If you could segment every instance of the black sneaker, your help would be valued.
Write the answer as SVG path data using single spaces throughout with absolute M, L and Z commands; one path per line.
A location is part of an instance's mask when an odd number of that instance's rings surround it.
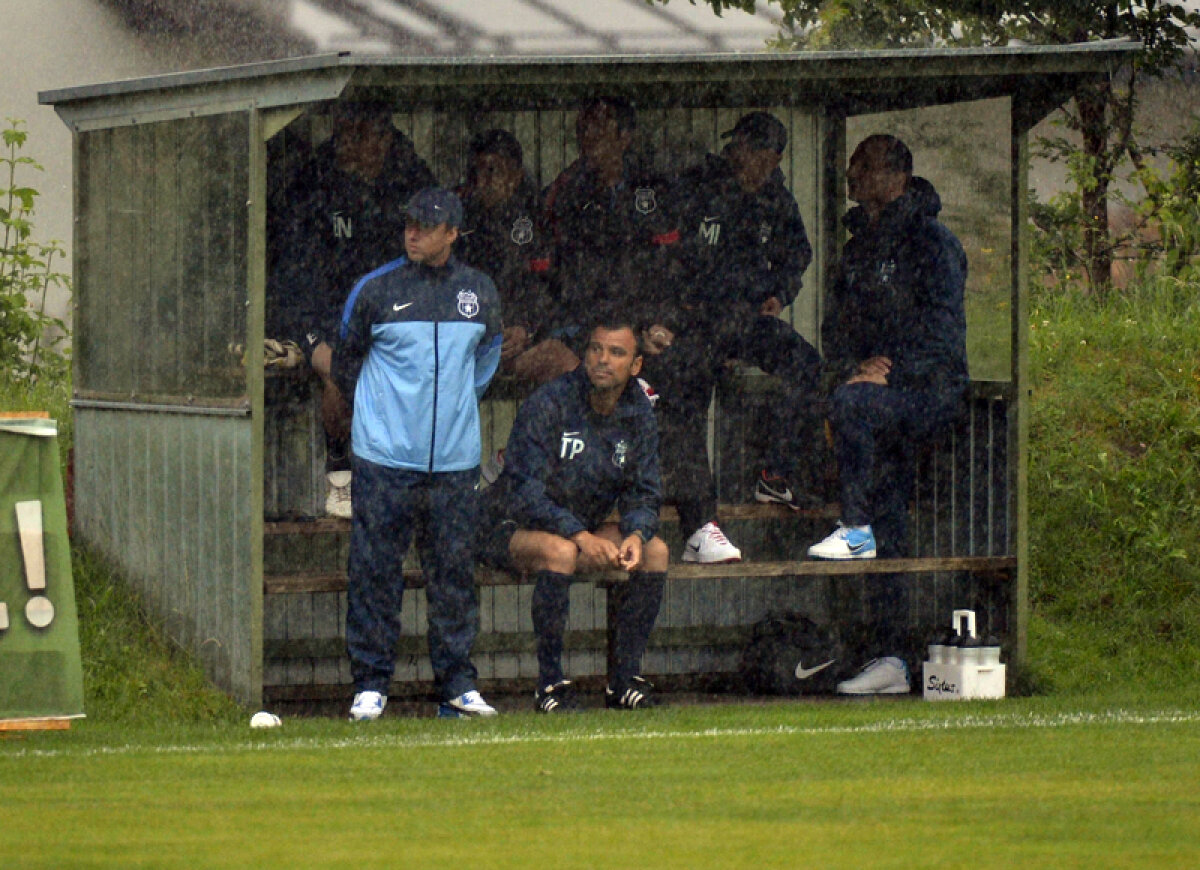
M 760 474 L 755 486 L 754 498 L 759 503 L 775 503 L 784 505 L 795 511 L 820 507 L 824 502 L 815 495 L 794 489 L 785 477 L 770 475 L 764 470 Z
M 554 684 L 546 687 L 535 692 L 535 708 L 539 713 L 554 714 L 580 712 L 582 708 L 575 696 L 570 680 L 562 680 Z
M 630 686 L 622 691 L 616 691 L 611 688 L 605 688 L 605 706 L 610 709 L 631 710 L 646 709 L 657 706 L 658 702 L 653 696 L 653 685 L 641 676 L 634 676 L 631 681 Z

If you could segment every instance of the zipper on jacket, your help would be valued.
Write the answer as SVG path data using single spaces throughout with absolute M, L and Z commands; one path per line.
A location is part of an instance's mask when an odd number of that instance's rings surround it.
M 439 391 L 439 339 L 438 322 L 436 314 L 433 321 L 434 343 L 434 373 L 432 415 L 431 442 L 429 465 L 429 473 L 433 474 L 435 457 L 438 395 Z

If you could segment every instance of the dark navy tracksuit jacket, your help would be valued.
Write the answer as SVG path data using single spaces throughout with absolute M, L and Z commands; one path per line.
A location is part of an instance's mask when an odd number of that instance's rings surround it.
M 663 310 L 672 304 L 678 278 L 672 251 L 680 239 L 669 182 L 626 154 L 624 175 L 616 187 L 609 187 L 580 159 L 568 166 L 547 189 L 545 196 L 546 219 L 554 237 L 553 276 L 561 299 L 556 319 L 558 326 L 572 328 L 587 324 L 597 305 L 615 306 L 639 325 L 661 319 Z
M 822 324 L 823 351 L 836 383 L 830 402 L 841 483 L 842 520 L 850 525 L 873 524 L 881 557 L 907 554 L 907 528 L 908 500 L 912 484 L 912 457 L 914 445 L 933 436 L 957 417 L 968 381 L 964 301 L 967 261 L 959 240 L 936 219 L 941 207 L 940 197 L 928 181 L 914 177 L 907 192 L 885 207 L 874 225 L 860 206 L 850 211 L 844 221 L 854 235 L 846 244 L 825 307 L 827 313 Z M 893 363 L 885 385 L 845 383 L 861 361 L 883 355 Z
M 557 305 L 549 287 L 550 237 L 544 224 L 540 193 L 526 176 L 509 200 L 493 208 L 485 207 L 469 188 L 461 192 L 464 211 L 462 230 L 455 250 L 461 259 L 492 277 L 502 300 L 505 327 L 523 326 L 534 341 L 539 340 L 556 313 Z
M 620 529 L 623 536 L 638 532 L 648 541 L 658 532 L 661 497 L 656 420 L 646 395 L 634 379 L 626 386 L 612 415 L 599 416 L 589 404 L 590 383 L 582 366 L 540 387 L 521 405 L 506 448 L 504 469 L 497 483 L 484 492 L 484 508 L 489 521 L 514 520 L 519 528 L 550 532 L 567 538 L 581 531 L 594 531 L 616 507 L 620 515 Z

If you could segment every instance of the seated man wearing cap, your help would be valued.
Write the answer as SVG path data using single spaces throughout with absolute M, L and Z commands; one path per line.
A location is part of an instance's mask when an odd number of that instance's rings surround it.
M 777 314 L 795 298 L 812 254 L 796 200 L 786 187 L 779 166 L 788 139 L 784 125 L 770 113 L 754 112 L 743 116 L 723 137 L 730 140 L 720 155 L 708 155 L 703 163 L 683 173 L 674 188 L 680 205 L 680 251 L 684 274 L 682 298 L 670 324 L 656 323 L 647 332 L 649 357 L 647 377 L 658 392 L 666 502 L 676 503 L 687 539 L 682 560 L 694 562 L 738 561 L 742 555 L 717 526 L 717 498 L 707 456 L 705 419 L 717 377 L 728 360 L 737 359 L 779 376 L 783 383 L 777 428 L 766 466 L 756 483 L 755 500 L 781 503 L 796 510 L 807 505 L 797 475 L 802 455 L 822 444 L 816 402 L 821 360 L 817 351 Z
M 414 534 L 426 583 L 429 653 L 436 682 L 448 715 L 494 715 L 496 711 L 480 697 L 470 653 L 479 625 L 471 542 L 476 520 L 480 449 L 479 399 L 499 365 L 501 338 L 500 305 L 494 285 L 488 276 L 459 262 L 450 252 L 462 220 L 461 200 L 449 191 L 427 187 L 408 201 L 404 237 L 406 255 L 362 277 L 346 302 L 332 368 L 334 381 L 354 405 L 352 435 L 353 511 L 348 570 L 347 648 L 356 692 L 350 715 L 353 720 L 372 720 L 382 713 L 394 668 L 404 581 L 402 564 Z

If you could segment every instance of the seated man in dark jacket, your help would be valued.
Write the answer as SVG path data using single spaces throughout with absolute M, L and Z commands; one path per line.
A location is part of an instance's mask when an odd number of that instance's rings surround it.
M 630 101 L 615 97 L 597 97 L 582 106 L 575 122 L 580 157 L 565 168 L 546 190 L 544 205 L 547 223 L 553 235 L 552 268 L 558 291 L 557 334 L 583 343 L 583 326 L 590 322 L 597 306 L 613 307 L 641 326 L 657 319 L 663 306 L 672 304 L 675 288 L 673 247 L 680 241 L 668 181 L 653 170 L 636 147 L 637 113 Z
M 349 519 L 351 511 L 349 435 L 352 410 L 331 378 L 330 369 L 342 308 L 356 281 L 374 268 L 402 254 L 405 225 L 402 206 L 415 193 L 434 184 L 433 175 L 406 136 L 392 125 L 392 107 L 380 102 L 342 102 L 333 107 L 334 132 L 283 192 L 273 197 L 268 223 L 269 274 L 266 317 L 268 338 L 289 340 L 298 344 L 322 384 L 322 417 L 326 435 L 327 514 Z
M 504 312 L 504 336 L 501 355 L 501 371 L 539 385 L 577 367 L 580 359 L 560 339 L 548 337 L 548 326 L 555 313 L 556 303 L 549 290 L 550 240 L 542 220 L 541 194 L 524 168 L 522 146 L 511 132 L 492 128 L 475 136 L 469 145 L 470 159 L 467 182 L 460 192 L 464 209 L 464 221 L 460 237 L 458 255 L 464 262 L 488 274 L 497 286 Z
M 936 436 L 957 418 L 968 381 L 964 301 L 967 261 L 959 241 L 937 218 L 942 202 L 929 182 L 912 176 L 912 152 L 896 137 L 876 134 L 863 141 L 852 155 L 847 172 L 848 196 L 859 204 L 844 219 L 853 235 L 845 247 L 828 297 L 822 331 L 824 353 L 836 382 L 829 404 L 841 485 L 841 520 L 835 532 L 808 549 L 810 557 L 826 559 L 863 559 L 906 556 L 908 503 L 913 484 L 915 446 Z M 897 652 L 903 647 L 898 632 L 908 608 L 905 584 L 893 575 L 878 575 L 873 609 L 880 655 L 857 678 L 839 684 L 838 691 L 846 694 L 908 693 L 908 668 Z
M 639 675 L 641 659 L 661 602 L 668 561 L 668 547 L 656 535 L 661 494 L 656 423 L 648 398 L 634 379 L 643 363 L 633 326 L 616 318 L 592 329 L 581 367 L 537 389 L 519 409 L 508 443 L 505 467 L 496 484 L 484 491 L 477 557 L 493 566 L 536 573 L 536 584 L 532 604 L 539 673 L 536 709 L 545 714 L 579 709 L 562 666 L 563 638 L 568 612 L 570 583 L 576 571 L 619 569 L 630 573 L 628 581 L 610 590 L 615 599 L 615 659 L 606 690 L 606 706 L 629 711 L 653 706 L 649 683 Z M 607 520 L 614 508 L 620 513 L 618 523 Z
M 728 360 L 737 359 L 779 376 L 783 387 L 777 409 L 779 425 L 755 489 L 756 501 L 782 503 L 793 509 L 811 506 L 810 486 L 799 473 L 802 460 L 822 444 L 816 405 L 820 355 L 792 326 L 777 316 L 795 298 L 812 253 L 796 200 L 786 187 L 779 166 L 787 140 L 786 127 L 770 113 L 754 112 L 743 116 L 724 136 L 730 140 L 720 155 L 709 155 L 703 163 L 683 173 L 674 187 L 680 215 L 681 240 L 678 246 L 683 275 L 679 304 L 648 332 L 649 350 L 663 353 L 648 358 L 647 377 L 659 395 L 666 501 L 676 503 L 686 540 L 683 561 L 708 562 L 738 561 L 742 553 L 724 537 L 717 523 L 717 499 L 706 450 L 707 412 L 718 376 Z

